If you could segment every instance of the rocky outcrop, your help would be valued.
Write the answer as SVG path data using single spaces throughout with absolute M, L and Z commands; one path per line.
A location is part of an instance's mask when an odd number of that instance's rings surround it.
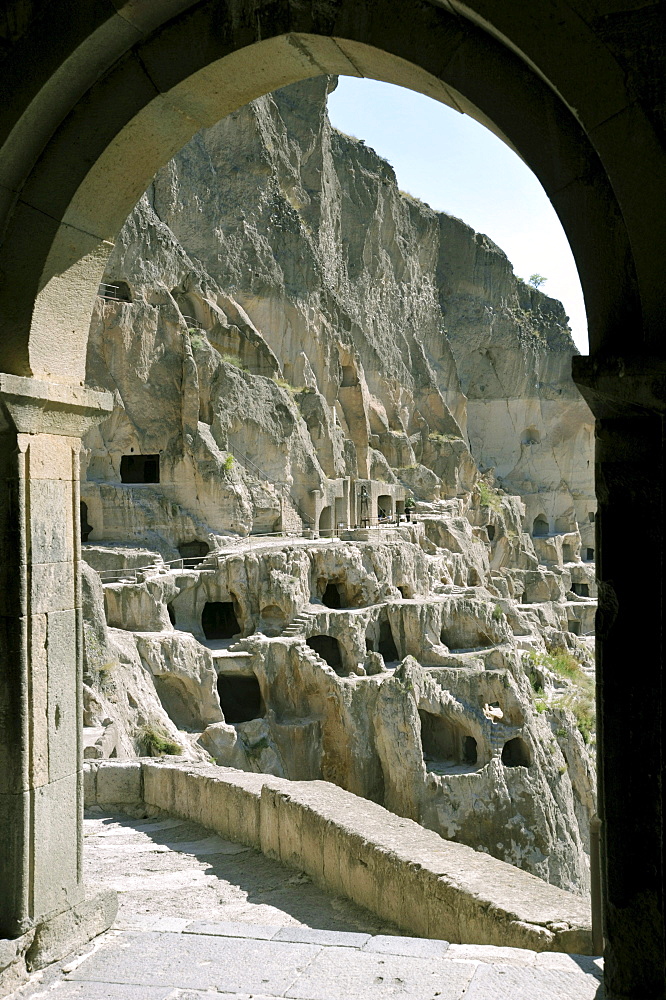
M 573 347 L 561 306 L 516 279 L 504 254 L 483 235 L 399 192 L 391 167 L 361 142 L 333 131 L 326 116 L 326 96 L 335 81 L 318 78 L 264 97 L 200 134 L 161 171 L 119 235 L 91 328 L 87 381 L 114 392 L 115 410 L 84 441 L 85 619 L 85 708 L 91 756 L 166 752 L 301 781 L 323 778 L 441 833 L 579 893 L 588 887 L 589 821 L 595 807 L 588 692 L 595 597 L 590 418 L 567 373 Z

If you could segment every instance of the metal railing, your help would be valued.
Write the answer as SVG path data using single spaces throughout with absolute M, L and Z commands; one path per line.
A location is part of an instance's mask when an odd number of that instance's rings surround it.
M 286 499 L 292 504 L 302 521 L 311 528 L 315 526 L 312 518 L 304 512 L 299 502 L 291 492 L 286 484 L 275 480 L 269 476 L 255 463 L 245 455 L 229 444 L 226 450 L 232 454 L 248 471 L 255 475 L 260 479 L 270 484 Z
M 104 299 L 122 301 L 120 294 L 120 286 L 118 285 L 107 283 L 100 283 L 98 293 L 98 295 Z

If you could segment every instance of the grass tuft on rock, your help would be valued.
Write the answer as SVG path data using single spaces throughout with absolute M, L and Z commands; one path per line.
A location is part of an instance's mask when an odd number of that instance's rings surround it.
M 171 738 L 167 731 L 160 726 L 147 724 L 143 727 L 139 735 L 139 742 L 143 753 L 147 756 L 154 757 L 168 755 L 178 755 L 182 753 L 183 747 Z

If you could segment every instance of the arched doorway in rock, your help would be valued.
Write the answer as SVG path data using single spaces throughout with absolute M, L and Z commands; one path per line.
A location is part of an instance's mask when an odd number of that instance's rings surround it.
M 393 497 L 387 493 L 383 495 L 379 495 L 377 499 L 377 514 L 378 520 L 387 520 L 393 517 Z
M 319 517 L 319 534 L 323 537 L 329 537 L 333 535 L 333 510 L 331 506 L 327 505 L 322 510 Z
M 385 664 L 398 662 L 400 659 L 399 651 L 396 645 L 391 624 L 388 618 L 382 618 L 379 624 L 379 637 L 377 645 L 377 650 L 383 657 Z
M 201 620 L 202 629 L 207 640 L 220 640 L 231 639 L 238 634 L 241 630 L 232 601 L 220 602 L 206 602 L 202 611 Z
M 345 605 L 343 595 L 341 591 L 340 585 L 332 581 L 328 581 L 323 591 L 321 599 L 323 604 L 330 609 L 342 609 Z
M 473 768 L 478 762 L 478 745 L 476 739 L 462 726 L 443 716 L 435 714 L 425 709 L 419 709 L 420 731 L 423 757 L 427 770 L 440 771 L 454 767 Z
M 309 637 L 305 643 L 324 660 L 331 667 L 340 675 L 344 675 L 343 661 L 340 644 L 334 636 L 320 634 Z
M 266 711 L 259 683 L 256 676 L 232 675 L 220 673 L 217 680 L 217 687 L 220 704 L 226 722 L 232 724 L 247 722 L 264 716 Z
M 505 743 L 502 752 L 501 759 L 503 764 L 508 767 L 531 767 L 531 754 L 527 743 L 520 737 L 514 737 Z
M 545 516 L 546 515 L 539 514 L 534 520 L 532 528 L 532 537 L 542 537 L 547 536 L 550 532 L 550 528 L 549 523 Z

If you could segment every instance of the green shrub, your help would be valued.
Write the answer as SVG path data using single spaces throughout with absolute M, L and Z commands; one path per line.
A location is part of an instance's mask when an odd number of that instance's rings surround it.
M 492 617 L 493 621 L 498 622 L 502 620 L 504 613 L 500 605 L 496 604 L 494 608 L 492 613 Z
M 221 354 L 221 360 L 225 363 L 231 365 L 244 371 L 246 370 L 244 366 L 241 363 L 238 357 L 230 354 Z
M 480 506 L 489 508 L 497 512 L 501 511 L 501 496 L 497 490 L 491 487 L 482 480 L 477 484 L 480 498 Z
M 226 474 L 231 471 L 234 465 L 234 459 L 233 455 L 229 454 L 224 461 L 223 466 L 223 470 Z
M 283 378 L 273 376 L 275 383 L 281 388 L 287 390 L 292 396 L 307 391 L 307 386 L 302 386 L 296 387 Z
M 171 739 L 167 731 L 160 726 L 154 725 L 146 725 L 142 729 L 139 735 L 139 743 L 144 754 L 148 756 L 177 755 L 181 754 L 183 749 L 180 744 Z
M 535 700 L 535 706 L 536 710 L 539 714 L 543 714 L 547 711 L 548 707 L 547 703 L 543 700 Z M 539 692 L 543 694 L 543 691 Z

